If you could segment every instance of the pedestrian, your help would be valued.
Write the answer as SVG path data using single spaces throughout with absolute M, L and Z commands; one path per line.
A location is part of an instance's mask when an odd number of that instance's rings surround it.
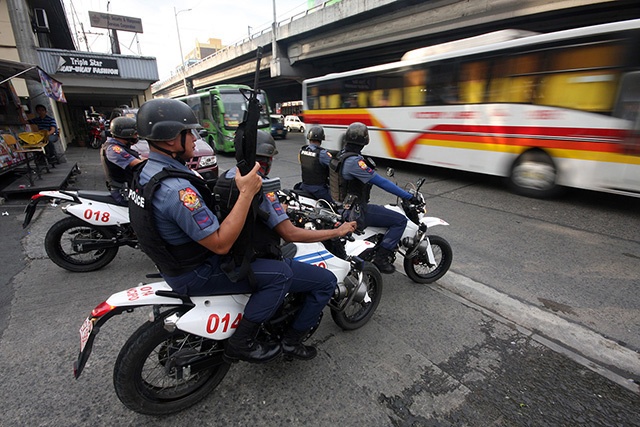
M 48 134 L 48 143 L 45 147 L 45 153 L 48 163 L 52 165 L 58 164 L 59 162 L 54 144 L 59 140 L 59 132 L 57 124 L 54 118 L 48 115 L 46 107 L 41 104 L 35 106 L 36 116 L 28 121 L 29 123 L 37 126 L 39 130 L 45 130 Z

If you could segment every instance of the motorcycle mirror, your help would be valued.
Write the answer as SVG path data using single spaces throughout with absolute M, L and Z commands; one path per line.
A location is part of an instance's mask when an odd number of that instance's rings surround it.
M 201 138 L 206 138 L 208 134 L 208 131 L 205 129 L 200 129 L 198 133 Z
M 395 170 L 393 168 L 389 167 L 388 167 L 386 171 L 386 175 L 389 177 L 393 177 L 395 174 Z

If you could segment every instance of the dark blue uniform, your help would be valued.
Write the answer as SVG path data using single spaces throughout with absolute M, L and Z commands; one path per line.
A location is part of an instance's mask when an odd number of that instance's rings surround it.
M 101 148 L 101 154 L 105 157 L 107 162 L 111 164 L 104 164 L 105 172 L 106 173 L 110 192 L 112 197 L 120 204 L 127 205 L 126 199 L 122 196 L 121 191 L 127 186 L 126 184 L 131 181 L 132 173 L 129 167 L 133 161 L 140 158 L 139 153 L 131 148 L 126 144 L 114 138 L 108 138 Z M 118 166 L 115 170 L 112 165 Z M 121 169 L 120 172 L 117 168 Z
M 394 251 L 401 238 L 406 226 L 407 218 L 403 215 L 385 208 L 383 206 L 366 203 L 363 207 L 365 226 L 375 226 L 388 228 L 380 245 L 384 248 L 390 251 Z M 370 183 L 379 187 L 395 195 L 405 199 L 410 199 L 412 195 L 376 173 L 373 169 L 368 166 L 362 155 L 356 155 L 345 159 L 342 169 L 342 177 L 346 180 L 351 180 L 356 179 L 364 183 Z
M 320 314 L 332 296 L 337 285 L 336 276 L 329 270 L 305 263 L 286 258 L 282 261 L 258 259 L 251 264 L 253 272 L 260 283 L 261 277 L 267 277 L 275 271 L 284 268 L 290 281 L 286 292 L 305 293 L 306 297 L 304 305 L 293 324 L 293 329 L 300 331 L 305 331 L 315 326 Z M 265 193 L 262 198 L 260 205 L 260 210 L 270 213 L 264 223 L 272 229 L 289 218 L 275 193 Z M 236 169 L 227 170 L 226 177 L 235 177 Z M 271 298 L 276 297 L 272 293 Z M 250 318 L 248 320 L 256 321 Z

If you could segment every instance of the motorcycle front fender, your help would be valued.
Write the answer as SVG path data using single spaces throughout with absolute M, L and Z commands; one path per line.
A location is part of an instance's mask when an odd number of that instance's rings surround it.
M 420 220 L 421 223 L 426 225 L 429 229 L 430 228 L 434 226 L 441 225 L 447 226 L 450 224 L 445 221 L 439 218 L 435 217 L 429 217 L 423 216 Z
M 65 212 L 91 224 L 97 226 L 115 226 L 129 223 L 129 214 L 128 207 L 113 205 L 101 202 L 82 200 L 80 204 L 69 205 L 65 207 Z

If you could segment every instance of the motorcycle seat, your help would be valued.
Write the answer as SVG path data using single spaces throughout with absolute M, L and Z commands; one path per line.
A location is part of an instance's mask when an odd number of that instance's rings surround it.
M 78 190 L 77 193 L 79 197 L 109 204 L 117 204 L 115 200 L 108 191 L 86 190 Z

